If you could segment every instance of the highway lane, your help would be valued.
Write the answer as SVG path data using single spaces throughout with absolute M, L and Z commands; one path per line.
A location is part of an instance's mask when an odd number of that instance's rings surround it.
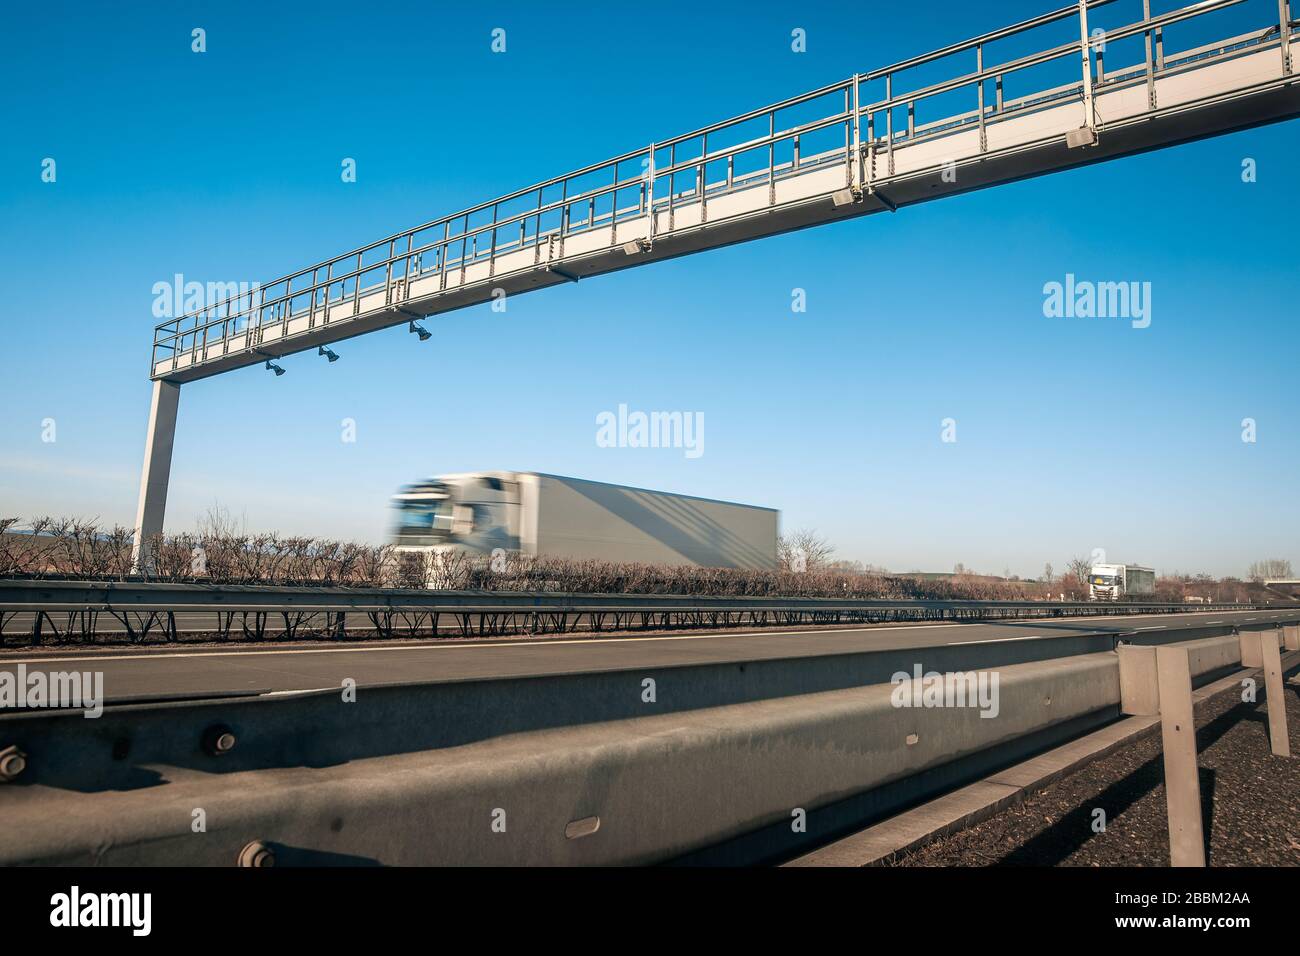
M 185 648 L 55 655 L 41 649 L 0 651 L 0 671 L 14 672 L 21 661 L 29 671 L 103 671 L 107 698 L 223 693 L 278 692 L 339 687 L 345 677 L 366 684 L 443 682 L 743 662 L 875 651 L 969 645 L 1100 634 L 1156 635 L 1190 628 L 1297 621 L 1300 611 L 1205 612 L 1173 615 L 1001 622 L 985 624 L 885 625 L 826 630 L 725 631 L 651 636 L 516 640 L 473 643 L 427 642 L 382 645 L 264 647 L 231 649 Z

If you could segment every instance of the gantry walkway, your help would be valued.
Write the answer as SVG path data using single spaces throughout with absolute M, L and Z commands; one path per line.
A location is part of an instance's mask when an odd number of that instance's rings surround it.
M 1133 23 L 1103 32 L 1090 29 L 1089 14 L 1120 0 L 1089 0 L 601 162 L 400 233 L 156 326 L 151 376 L 177 384 L 500 297 L 768 235 L 884 210 L 1298 115 L 1300 92 L 1292 58 L 1298 30 L 1285 0 L 1209 0 L 1159 15 L 1150 14 L 1150 0 L 1126 0 L 1141 6 Z M 1167 50 L 1167 32 L 1230 9 L 1270 18 L 1252 30 L 1186 49 Z M 1072 26 L 1078 21 L 1078 39 L 990 65 L 997 48 Z M 948 68 L 953 78 L 903 92 L 899 89 L 919 68 Z M 1066 81 L 1038 89 L 1032 82 L 1054 72 Z M 1011 97 L 1016 86 L 1034 91 Z

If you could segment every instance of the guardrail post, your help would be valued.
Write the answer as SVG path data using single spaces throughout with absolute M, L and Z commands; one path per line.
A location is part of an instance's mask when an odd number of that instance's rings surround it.
M 1280 647 L 1281 629 L 1273 627 L 1257 629 L 1241 630 L 1240 635 L 1243 666 L 1263 668 L 1264 673 L 1271 753 L 1277 756 L 1290 757 L 1290 752 L 1285 703 Z
M 1121 712 L 1126 715 L 1137 716 L 1154 716 L 1160 714 L 1160 704 L 1156 652 L 1156 646 L 1121 644 L 1116 647 L 1119 660 L 1121 701 Z
M 1189 655 L 1186 647 L 1160 646 L 1156 648 L 1156 658 L 1171 858 L 1171 865 L 1177 867 L 1205 867 L 1206 861 L 1199 780 Z
M 154 380 L 133 544 L 132 562 L 133 572 L 138 574 L 149 573 L 153 568 L 152 547 L 155 537 L 162 532 L 178 408 L 180 385 L 162 380 Z

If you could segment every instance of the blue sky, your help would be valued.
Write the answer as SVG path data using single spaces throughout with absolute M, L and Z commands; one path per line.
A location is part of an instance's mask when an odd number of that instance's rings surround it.
M 430 343 L 393 329 L 339 344 L 337 364 L 306 354 L 285 359 L 283 378 L 255 367 L 184 386 L 166 525 L 184 530 L 216 502 L 256 529 L 382 540 L 395 486 L 432 473 L 501 468 L 552 472 L 779 507 L 785 528 L 816 527 L 847 557 L 899 570 L 966 567 L 1031 576 L 1092 550 L 1159 569 L 1243 574 L 1249 561 L 1277 555 L 1300 563 L 1297 439 L 1294 182 L 1300 125 L 1292 122 L 633 270 L 509 300 L 505 315 L 484 306 L 429 319 Z M 13 5 L 0 44 L 0 252 L 7 293 L 0 299 L 0 511 L 133 521 L 148 404 L 153 285 L 178 273 L 200 281 L 262 281 L 555 174 L 1045 11 L 1045 0 L 925 5 L 832 3 L 713 5 L 502 4 L 170 3 Z M 1043 284 L 1066 277 L 1152 283 L 1152 323 L 1043 317 Z M 619 407 L 703 412 L 705 452 L 597 447 L 596 415 Z M 1211 24 L 1262 23 L 1273 0 L 1252 0 Z M 1123 0 L 1102 24 L 1124 22 L 1140 4 Z M 207 30 L 207 53 L 191 52 L 192 28 Z M 507 53 L 491 53 L 491 30 L 506 29 Z M 806 289 L 807 312 L 791 313 L 791 289 Z M 357 160 L 357 182 L 341 182 L 342 158 Z M 807 53 L 790 51 L 792 29 L 807 31 Z M 957 442 L 940 441 L 942 419 L 957 420 Z M 341 419 L 356 420 L 357 442 L 340 441 Z M 1258 162 L 1258 182 L 1242 183 L 1243 158 Z M 57 182 L 41 182 L 43 158 L 57 160 Z M 1245 417 L 1257 421 L 1258 442 L 1240 440 Z M 42 441 L 44 419 L 55 420 L 56 441 Z M 1186 27 L 1169 48 L 1201 39 Z

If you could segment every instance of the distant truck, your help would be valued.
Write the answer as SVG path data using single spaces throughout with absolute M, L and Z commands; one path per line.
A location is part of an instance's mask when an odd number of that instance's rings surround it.
M 1155 573 L 1153 569 L 1130 565 L 1099 564 L 1092 566 L 1089 577 L 1091 599 L 1095 601 L 1112 601 L 1146 599 L 1153 597 L 1155 593 Z
M 393 499 L 397 517 L 392 543 L 408 579 L 411 566 L 424 564 L 419 555 L 451 550 L 489 557 L 504 551 L 534 556 L 747 569 L 774 569 L 777 565 L 778 510 L 540 473 L 494 471 L 443 475 L 403 488 Z

